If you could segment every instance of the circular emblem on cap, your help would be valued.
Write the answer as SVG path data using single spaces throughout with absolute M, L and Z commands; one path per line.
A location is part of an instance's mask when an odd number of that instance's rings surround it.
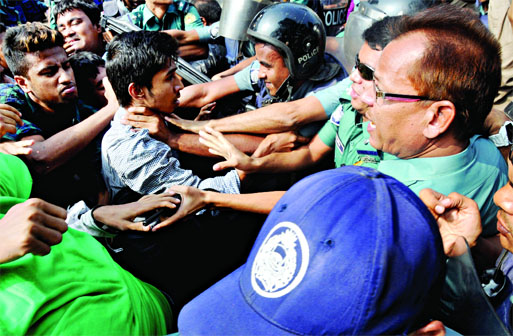
M 298 286 L 303 279 L 309 264 L 309 247 L 306 239 L 301 229 L 295 224 L 291 222 L 282 222 L 277 225 L 270 231 L 260 247 L 253 262 L 251 273 L 251 284 L 254 291 L 260 295 L 267 298 L 278 298 L 288 293 Z

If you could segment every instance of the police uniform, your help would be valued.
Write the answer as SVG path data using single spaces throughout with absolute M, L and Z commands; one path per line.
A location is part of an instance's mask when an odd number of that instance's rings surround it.
M 498 209 L 493 200 L 493 196 L 507 181 L 507 167 L 500 153 L 491 141 L 481 136 L 471 137 L 469 146 L 463 151 L 454 155 L 428 158 L 400 159 L 392 155 L 375 150 L 369 143 L 368 122 L 361 123 L 361 116 L 350 104 L 350 97 L 346 90 L 342 92 L 341 103 L 329 120 L 318 134 L 321 140 L 335 151 L 335 167 L 346 165 L 359 165 L 374 168 L 397 179 L 418 194 L 423 188 L 431 188 L 444 194 L 448 194 L 455 191 L 476 201 L 480 209 L 483 226 L 483 236 L 488 237 L 496 234 L 496 214 Z
M 324 76 L 322 80 L 307 80 L 298 88 L 295 91 L 286 93 L 282 96 L 271 97 L 267 90 L 264 81 L 258 78 L 258 74 L 260 66 L 259 62 L 255 61 L 249 66 L 235 74 L 234 78 L 240 91 L 249 91 L 258 92 L 256 104 L 258 108 L 277 102 L 292 101 L 306 97 L 326 88 L 334 86 L 340 81 L 344 79 L 347 75 L 342 66 L 330 55 L 325 53 L 325 61 L 328 65 L 330 73 Z M 304 126 L 300 129 L 299 133 L 304 136 L 310 137 L 316 134 L 318 130 L 322 127 L 322 123 L 315 122 Z M 331 65 L 336 65 L 336 67 L 331 67 Z
M 145 4 L 140 5 L 127 15 L 123 16 L 123 20 L 129 21 L 144 30 L 151 31 L 159 31 L 173 29 L 188 30 L 203 26 L 200 16 L 195 7 L 189 2 L 181 0 L 175 0 L 168 8 L 162 19 L 160 20 L 151 12 Z

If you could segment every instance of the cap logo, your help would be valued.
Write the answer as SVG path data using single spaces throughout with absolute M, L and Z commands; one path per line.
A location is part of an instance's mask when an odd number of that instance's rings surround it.
M 270 231 L 259 249 L 253 263 L 251 273 L 251 284 L 254 291 L 261 296 L 268 298 L 278 298 L 287 294 L 299 285 L 303 279 L 309 264 L 309 248 L 308 243 L 301 229 L 295 224 L 291 222 L 281 222 Z

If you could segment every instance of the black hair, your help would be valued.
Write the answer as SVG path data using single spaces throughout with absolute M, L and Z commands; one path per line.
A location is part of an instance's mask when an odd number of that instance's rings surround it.
M 8 66 L 14 75 L 26 76 L 26 75 L 31 64 L 28 64 L 25 57 L 27 53 L 36 53 L 56 47 L 62 47 L 64 42 L 62 35 L 56 31 L 39 22 L 33 22 L 24 24 L 9 28 L 4 38 L 3 47 L 4 56 Z
M 397 37 L 399 33 L 397 27 L 398 22 L 401 20 L 402 16 L 388 16 L 379 21 L 374 22 L 370 27 L 365 30 L 363 34 L 363 38 L 373 50 L 383 50 L 391 41 Z
M 101 14 L 101 10 L 96 4 L 93 0 L 62 0 L 55 3 L 55 6 L 53 7 L 51 15 L 56 24 L 57 22 L 57 17 L 62 14 L 69 11 L 77 9 L 83 11 L 88 17 L 93 25 L 99 25 Z
M 222 9 L 217 1 L 208 1 L 200 0 L 195 2 L 194 6 L 195 6 L 198 12 L 201 17 L 205 18 L 207 25 L 214 23 L 220 20 L 221 13 Z
M 124 33 L 115 37 L 108 46 L 107 53 L 106 72 L 120 105 L 126 107 L 131 103 L 132 99 L 128 92 L 128 88 L 131 82 L 140 87 L 145 87 L 151 90 L 153 76 L 165 67 L 169 65 L 169 62 L 177 57 L 178 43 L 174 38 L 165 33 L 149 31 L 138 31 L 134 32 Z
M 105 67 L 105 61 L 101 57 L 94 53 L 87 51 L 81 51 L 76 53 L 69 57 L 70 64 L 73 70 L 75 76 L 75 80 L 78 92 L 81 99 L 85 101 L 84 97 L 87 97 L 90 90 L 91 90 L 91 86 L 88 79 L 94 79 L 99 73 L 99 67 Z

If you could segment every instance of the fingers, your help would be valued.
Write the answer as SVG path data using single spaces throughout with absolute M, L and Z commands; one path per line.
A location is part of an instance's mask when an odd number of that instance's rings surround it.
M 33 236 L 38 240 L 44 244 L 50 246 L 55 245 L 61 242 L 62 240 L 62 233 L 51 228 L 43 226 L 44 225 L 37 225 L 33 227 L 32 232 Z M 32 242 L 33 244 L 38 245 L 40 244 L 34 244 L 36 243 Z M 33 252 L 31 247 L 31 252 Z
M 446 196 L 440 193 L 428 188 L 422 190 L 418 195 L 435 217 L 438 217 L 435 215 L 441 215 L 449 208 L 453 206 L 452 200 Z
M 217 163 L 213 165 L 213 170 L 216 171 L 221 171 L 225 169 L 232 168 L 236 167 L 236 165 L 230 162 L 226 161 L 222 161 L 222 162 Z
M 136 120 L 134 121 L 140 120 L 136 118 L 139 116 L 152 116 L 156 114 L 154 111 L 146 107 L 136 106 L 132 106 L 134 107 L 130 107 L 126 110 L 128 111 L 127 116 L 129 120 Z
M 21 113 L 15 108 L 9 105 L 5 104 L 0 104 L 0 122 L 6 122 L 10 124 L 19 125 L 23 125 L 23 123 L 21 119 Z

